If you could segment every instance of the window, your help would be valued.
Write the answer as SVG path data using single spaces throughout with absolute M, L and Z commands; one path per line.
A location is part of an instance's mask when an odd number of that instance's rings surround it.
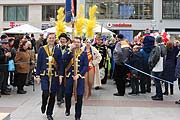
M 64 5 L 43 5 L 42 8 L 42 21 L 50 21 L 50 18 L 56 18 L 57 14 L 57 10 L 61 7 L 64 7 Z
M 6 21 L 28 21 L 28 6 L 4 6 L 3 9 L 4 13 L 3 14 L 3 20 Z
M 95 4 L 98 6 L 98 11 L 97 18 L 100 19 L 153 19 L 153 0 L 86 0 L 86 16 L 88 16 L 88 13 L 89 7 Z
M 178 0 L 163 0 L 162 5 L 162 10 L 163 14 L 162 12 L 162 18 L 165 19 L 180 19 L 180 1 Z

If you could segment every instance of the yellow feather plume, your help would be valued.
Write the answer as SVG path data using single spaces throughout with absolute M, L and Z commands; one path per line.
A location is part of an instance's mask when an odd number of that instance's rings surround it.
M 58 9 L 58 12 L 56 26 L 56 39 L 58 39 L 58 38 L 61 33 L 65 33 L 66 32 L 65 29 L 65 25 L 64 18 L 65 20 L 64 7 L 63 9 L 62 7 Z
M 86 38 L 88 38 L 92 39 L 94 35 L 93 29 L 96 27 L 97 20 L 96 22 L 96 16 L 95 16 L 97 12 L 97 6 L 95 5 L 89 8 L 89 20 L 87 20 L 86 27 Z
M 75 31 L 75 35 L 78 36 L 83 36 L 83 29 L 85 24 L 84 11 L 84 6 L 82 5 L 80 5 L 79 11 L 77 17 L 77 19 L 75 23 L 75 29 L 76 27 Z

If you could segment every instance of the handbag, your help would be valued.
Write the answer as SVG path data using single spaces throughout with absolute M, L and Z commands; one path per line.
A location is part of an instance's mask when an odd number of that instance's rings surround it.
M 14 60 L 9 60 L 8 63 L 8 71 L 15 71 L 15 69 Z
M 163 70 L 163 57 L 160 56 L 160 58 L 156 65 L 155 66 L 152 70 L 154 72 L 162 72 Z

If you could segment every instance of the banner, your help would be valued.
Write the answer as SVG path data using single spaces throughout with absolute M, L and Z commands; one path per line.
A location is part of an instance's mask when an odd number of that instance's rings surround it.
M 71 20 L 72 16 L 76 17 L 77 7 L 77 0 L 66 0 L 65 6 L 66 4 L 65 9 L 65 14 L 66 16 L 65 21 L 67 22 L 71 22 Z

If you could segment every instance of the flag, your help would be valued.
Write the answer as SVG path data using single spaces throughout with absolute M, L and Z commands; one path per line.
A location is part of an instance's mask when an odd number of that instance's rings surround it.
M 77 0 L 72 0 L 71 3 L 72 9 L 71 7 L 72 16 L 75 17 L 76 17 L 77 4 Z
M 65 21 L 67 22 L 71 22 L 71 15 L 72 17 L 71 12 L 71 0 L 66 0 L 65 7 Z
M 74 18 L 76 15 L 77 4 L 77 0 L 66 0 L 65 6 L 66 4 L 65 9 L 65 15 L 66 13 L 65 21 L 67 22 L 71 22 L 72 15 Z

